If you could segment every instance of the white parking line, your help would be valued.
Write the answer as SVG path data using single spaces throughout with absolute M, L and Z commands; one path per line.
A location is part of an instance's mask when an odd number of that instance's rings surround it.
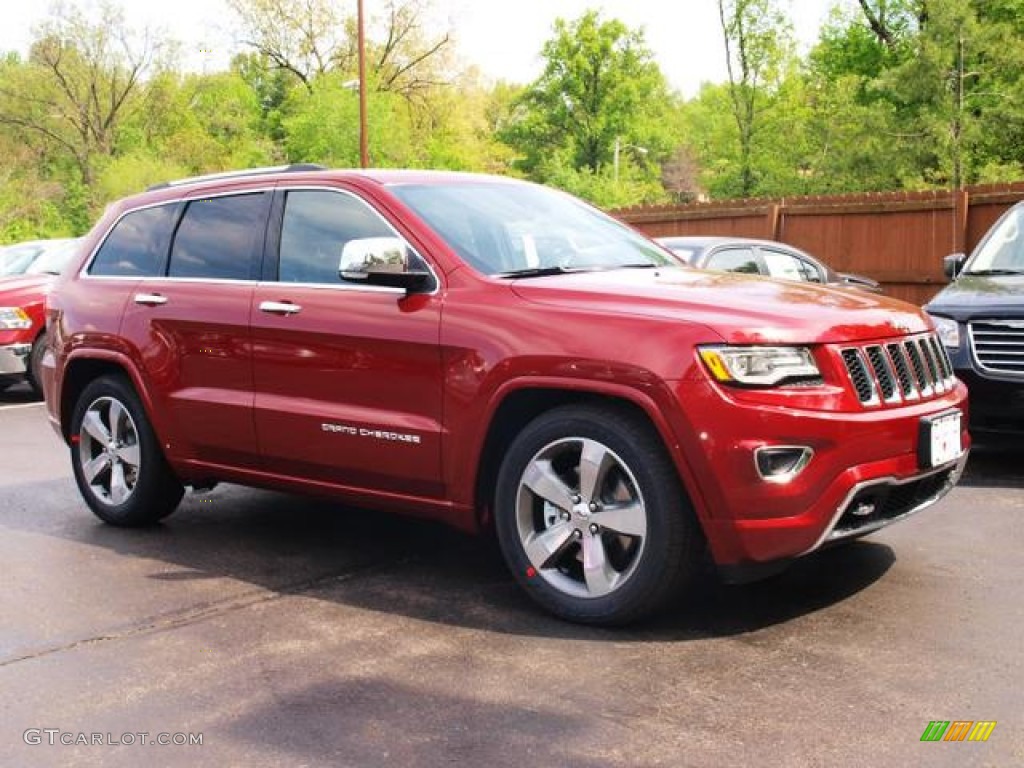
M 16 403 L 12 404 L 4 404 L 0 403 L 0 410 L 6 410 L 21 409 L 44 406 L 46 404 L 42 402 L 33 402 L 31 403 L 26 403 L 20 404 Z

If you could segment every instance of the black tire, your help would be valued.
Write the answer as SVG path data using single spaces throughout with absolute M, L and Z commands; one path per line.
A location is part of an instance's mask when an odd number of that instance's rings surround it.
M 657 433 L 647 420 L 621 408 L 573 404 L 548 411 L 526 426 L 511 444 L 500 469 L 495 498 L 496 530 L 504 557 L 515 578 L 532 598 L 558 617 L 575 622 L 598 625 L 621 625 L 647 618 L 680 597 L 697 579 L 704 563 L 705 539 L 674 467 Z M 583 454 L 588 456 L 587 466 L 601 465 L 582 478 Z M 541 496 L 534 488 L 542 488 L 547 496 Z
M 99 518 L 112 525 L 127 527 L 151 525 L 172 513 L 180 502 L 184 489 L 169 467 L 139 399 L 130 383 L 121 376 L 105 376 L 89 383 L 76 402 L 71 421 L 71 458 L 76 482 L 85 501 Z M 86 471 L 92 472 L 92 477 L 87 479 Z
M 38 336 L 33 344 L 28 361 L 26 377 L 31 388 L 36 396 L 42 398 L 44 395 L 42 381 L 42 360 L 46 350 L 47 334 L 44 332 Z

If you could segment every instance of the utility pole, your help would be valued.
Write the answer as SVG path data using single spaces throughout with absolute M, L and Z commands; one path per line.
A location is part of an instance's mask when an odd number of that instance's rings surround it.
M 358 71 L 359 93 L 359 122 L 360 168 L 369 168 L 367 113 L 366 76 L 365 53 L 365 31 L 364 4 L 363 0 L 357 0 L 358 32 Z

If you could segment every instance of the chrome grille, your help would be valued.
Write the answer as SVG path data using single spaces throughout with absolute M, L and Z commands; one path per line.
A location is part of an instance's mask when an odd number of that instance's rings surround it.
M 877 403 L 874 386 L 861 352 L 856 349 L 843 349 L 842 356 L 848 373 L 861 403 Z
M 904 342 L 905 350 L 909 356 L 914 373 L 917 386 L 920 395 L 926 397 L 932 394 L 932 389 L 927 379 L 924 363 L 917 345 L 913 342 Z
M 889 343 L 886 347 L 889 357 L 893 361 L 900 388 L 901 395 L 905 399 L 912 399 L 917 397 L 917 392 L 903 345 L 899 343 Z
M 945 350 L 933 333 L 896 342 L 842 348 L 841 355 L 845 369 L 859 401 L 865 406 L 876 406 L 882 403 L 901 403 L 927 398 L 951 390 L 955 382 L 952 366 Z M 1024 372 L 1024 333 L 1022 333 L 1021 364 Z
M 930 339 L 925 338 L 917 341 L 929 376 L 929 380 L 937 393 L 945 392 L 945 388 L 939 366 L 936 361 L 935 354 L 929 343 Z
M 1018 321 L 979 320 L 969 323 L 969 334 L 979 365 L 986 370 L 1014 374 L 1024 374 L 1024 320 Z
M 882 397 L 887 402 L 892 401 L 896 395 L 898 382 L 891 365 L 888 361 L 886 354 L 881 346 L 874 345 L 866 348 L 866 353 L 876 380 L 879 385 Z

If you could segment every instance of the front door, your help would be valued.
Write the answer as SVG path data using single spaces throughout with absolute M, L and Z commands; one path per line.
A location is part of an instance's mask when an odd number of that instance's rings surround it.
M 361 198 L 342 190 L 302 189 L 280 192 L 276 219 L 282 223 L 272 237 L 271 274 L 277 277 L 257 284 L 251 312 L 256 431 L 266 471 L 349 487 L 425 497 L 441 497 L 441 366 L 439 339 L 441 298 L 439 293 L 408 295 L 401 289 L 354 285 L 340 280 L 338 268 L 343 245 L 351 239 L 397 236 L 395 230 Z

